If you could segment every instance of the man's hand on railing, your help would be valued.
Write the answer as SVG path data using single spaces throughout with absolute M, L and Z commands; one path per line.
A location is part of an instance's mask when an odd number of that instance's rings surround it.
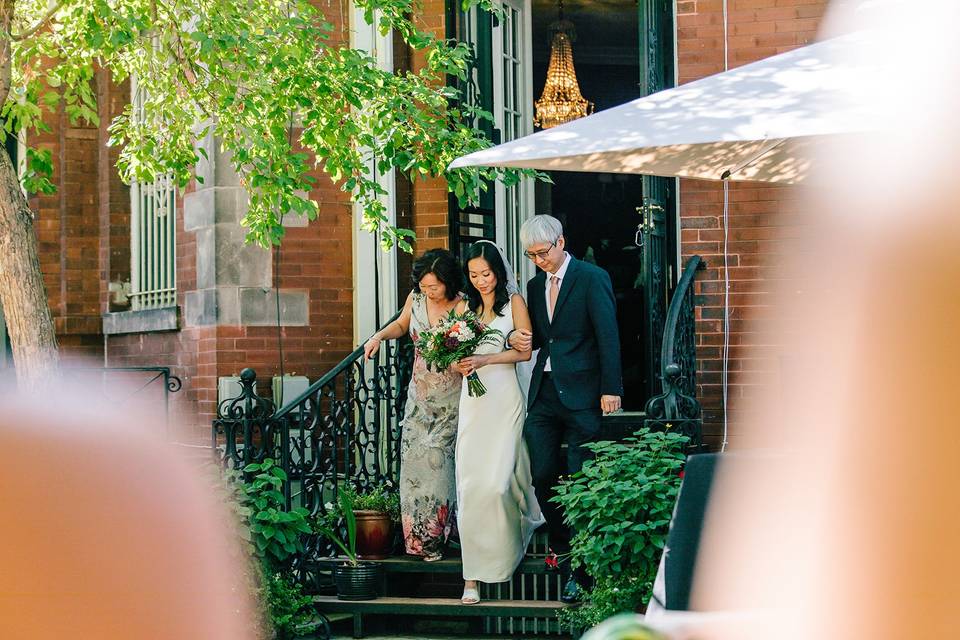
M 618 412 L 621 407 L 621 399 L 619 396 L 609 395 L 602 395 L 600 402 L 603 415 L 609 415 Z

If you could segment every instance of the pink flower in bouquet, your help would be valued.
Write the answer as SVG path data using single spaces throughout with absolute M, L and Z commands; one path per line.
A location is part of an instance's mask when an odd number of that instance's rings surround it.
M 436 327 L 421 334 L 416 343 L 417 351 L 432 370 L 439 371 L 448 370 L 454 363 L 474 354 L 481 345 L 495 342 L 502 337 L 502 333 L 494 329 L 487 328 L 480 322 L 475 313 L 468 311 L 460 315 L 451 311 Z M 484 394 L 486 390 L 475 371 L 467 376 L 468 390 L 470 397 L 477 397 Z

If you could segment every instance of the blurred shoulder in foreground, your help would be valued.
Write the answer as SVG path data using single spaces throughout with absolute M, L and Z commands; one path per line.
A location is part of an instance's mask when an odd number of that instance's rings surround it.
M 141 416 L 126 416 L 114 407 L 94 407 L 60 397 L 57 402 L 17 401 L 7 397 L 0 402 L 0 449 L 4 454 L 0 477 L 0 638 L 67 638 L 128 639 L 253 638 L 258 627 L 246 586 L 244 557 L 216 481 L 182 459 L 164 443 L 149 437 Z

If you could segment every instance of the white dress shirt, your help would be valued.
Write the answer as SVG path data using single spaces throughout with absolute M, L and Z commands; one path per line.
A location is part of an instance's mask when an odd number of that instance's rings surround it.
M 564 251 L 564 260 L 559 269 L 553 274 L 547 273 L 545 281 L 545 300 L 549 318 L 551 279 L 555 277 L 558 278 L 558 293 L 563 284 L 565 274 L 570 262 L 570 257 L 568 253 Z M 545 363 L 544 372 L 552 371 L 549 357 Z M 552 318 L 548 319 L 552 322 Z

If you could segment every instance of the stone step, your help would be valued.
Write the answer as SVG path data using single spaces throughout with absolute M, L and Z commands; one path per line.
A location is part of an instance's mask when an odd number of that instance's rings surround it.
M 400 573 L 462 574 L 462 560 L 458 557 L 452 557 L 433 562 L 426 562 L 419 558 L 410 556 L 393 556 L 385 559 L 373 561 L 381 564 L 385 574 Z M 550 571 L 542 557 L 528 557 L 522 560 L 517 569 L 517 574 L 544 574 Z M 343 562 L 343 557 L 317 559 L 317 563 L 323 565 L 332 565 L 338 562 Z
M 372 600 L 356 601 L 339 600 L 336 596 L 313 596 L 314 605 L 322 612 L 338 613 L 388 614 L 472 617 L 498 616 L 517 617 L 542 617 L 553 616 L 556 611 L 571 606 L 559 601 L 508 600 L 483 600 L 477 604 L 465 605 L 459 599 L 449 598 L 381 597 Z
M 467 605 L 462 604 L 459 599 L 447 598 L 380 597 L 374 600 L 356 601 L 343 601 L 334 596 L 313 596 L 313 603 L 318 612 L 324 614 L 348 613 L 353 615 L 353 638 L 363 638 L 363 618 L 367 615 L 400 615 L 466 617 L 518 617 L 553 618 L 557 611 L 570 606 L 558 601 L 508 600 L 484 600 L 477 604 Z

